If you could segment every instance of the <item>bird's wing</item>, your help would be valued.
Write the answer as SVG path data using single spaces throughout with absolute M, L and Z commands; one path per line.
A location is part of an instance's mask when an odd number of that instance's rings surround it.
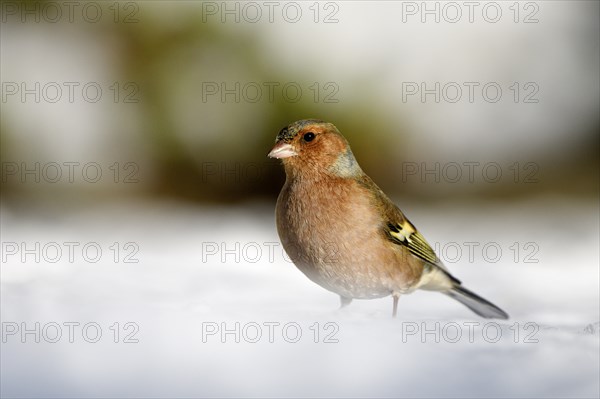
M 410 253 L 426 262 L 434 265 L 443 267 L 440 260 L 422 235 L 406 218 L 401 218 L 404 220 L 396 221 L 388 221 L 386 228 L 386 232 L 391 241 L 407 248 Z
M 437 256 L 434 251 L 425 239 L 402 213 L 397 207 L 396 217 L 393 218 L 394 222 L 389 221 L 386 227 L 386 232 L 390 240 L 394 243 L 405 247 L 411 254 L 424 261 L 424 266 L 427 274 L 432 273 L 436 276 L 435 269 L 441 270 L 444 275 L 456 284 L 462 283 L 452 275 Z
M 375 205 L 382 213 L 384 225 L 383 225 L 385 236 L 393 243 L 405 247 L 410 254 L 425 262 L 425 268 L 435 267 L 439 268 L 453 280 L 457 281 L 448 271 L 424 237 L 409 220 L 405 217 L 403 213 L 368 176 L 364 175 L 360 178 L 359 183 L 367 189 L 372 197 Z

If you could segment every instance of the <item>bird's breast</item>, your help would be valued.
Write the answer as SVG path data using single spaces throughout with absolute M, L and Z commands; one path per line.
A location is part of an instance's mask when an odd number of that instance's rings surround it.
M 286 251 L 296 266 L 312 280 L 324 287 L 341 295 L 356 298 L 371 298 L 385 296 L 397 285 L 394 276 L 396 264 L 395 253 L 388 248 L 386 240 L 381 236 L 382 217 L 374 206 L 369 195 L 359 185 L 346 181 L 321 185 L 309 186 L 287 182 L 279 197 L 276 210 L 278 232 Z

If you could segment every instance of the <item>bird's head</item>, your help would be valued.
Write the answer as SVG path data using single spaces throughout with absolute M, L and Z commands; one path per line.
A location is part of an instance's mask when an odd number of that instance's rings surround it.
M 355 177 L 363 173 L 355 159 L 348 142 L 333 124 L 313 119 L 295 121 L 282 129 L 277 136 L 275 145 L 268 155 L 269 157 L 281 159 L 284 165 L 287 174 L 297 175 L 298 174 L 327 175 L 339 177 Z

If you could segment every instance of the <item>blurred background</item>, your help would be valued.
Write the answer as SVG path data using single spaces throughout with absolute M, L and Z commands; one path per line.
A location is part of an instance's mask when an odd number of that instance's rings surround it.
M 501 18 L 495 23 L 495 7 L 455 7 L 441 1 L 427 7 L 410 1 L 396 4 L 353 2 L 266 6 L 259 3 L 172 2 L 109 3 L 7 2 L 3 7 L 2 42 L 2 162 L 18 162 L 19 171 L 6 170 L 2 182 L 3 201 L 14 204 L 23 198 L 45 199 L 54 195 L 105 197 L 132 195 L 189 199 L 196 202 L 241 203 L 252 199 L 274 199 L 284 179 L 280 167 L 265 156 L 280 128 L 297 119 L 318 118 L 333 122 L 348 137 L 364 169 L 389 192 L 422 199 L 479 199 L 560 193 L 588 197 L 598 194 L 598 27 L 596 2 L 519 3 L 516 7 L 500 6 Z M 135 164 L 136 184 L 115 184 L 110 178 L 93 185 L 78 177 L 73 184 L 67 179 L 20 179 L 21 164 L 57 162 L 67 175 L 64 162 L 98 163 L 105 168 L 118 161 L 121 170 L 128 161 Z M 492 184 L 482 178 L 485 162 L 498 162 L 504 175 Z M 480 162 L 471 181 L 465 162 Z M 436 173 L 435 164 L 459 163 L 461 170 L 451 166 Z M 425 169 L 433 171 L 424 183 L 420 176 Z M 522 184 L 528 174 L 536 184 Z M 526 169 L 528 161 L 538 166 Z
M 145 339 L 132 353 L 113 345 L 107 352 L 76 346 L 31 345 L 9 337 L 2 342 L 2 393 L 8 397 L 37 396 L 313 396 L 368 395 L 393 396 L 598 396 L 599 228 L 600 52 L 599 3 L 594 1 L 432 2 L 347 1 L 297 2 L 106 1 L 74 2 L 2 1 L 0 46 L 2 93 L 0 130 L 2 270 L 2 322 L 28 323 L 73 320 L 136 320 Z M 196 338 L 202 321 L 243 320 L 338 320 L 362 362 L 370 362 L 371 324 L 397 332 L 388 317 L 388 300 L 353 303 L 357 317 L 326 312 L 338 306 L 335 296 L 313 285 L 292 267 L 279 246 L 273 258 L 252 261 L 239 249 L 249 244 L 278 243 L 272 212 L 285 177 L 279 162 L 266 157 L 279 130 L 293 120 L 315 118 L 333 122 L 348 139 L 362 168 L 398 203 L 438 249 L 451 242 L 497 243 L 505 253 L 497 264 L 479 254 L 480 267 L 462 257 L 450 267 L 521 320 L 548 325 L 551 345 L 528 350 L 522 361 L 528 377 L 507 371 L 517 366 L 489 347 L 467 346 L 446 358 L 477 374 L 489 384 L 471 384 L 453 372 L 434 389 L 417 377 L 402 382 L 411 388 L 403 391 L 384 359 L 376 376 L 357 375 L 349 386 L 342 377 L 353 371 L 341 354 L 317 347 L 280 347 L 237 350 L 219 342 L 208 351 Z M 416 296 L 405 301 L 410 320 L 467 317 L 466 311 L 436 298 Z M 376 349 L 385 358 L 391 346 L 421 359 L 417 369 L 436 369 L 434 351 L 408 349 L 392 334 L 380 337 Z M 582 367 L 562 380 L 559 363 L 546 362 L 555 349 L 582 339 L 581 351 L 556 355 L 563 361 L 578 362 Z M 67 258 L 65 242 L 96 243 L 104 252 L 97 264 L 84 257 Z M 322 357 L 322 369 L 342 371 L 308 376 L 309 385 L 289 376 L 315 360 Z M 266 359 L 262 364 L 228 369 L 242 359 Z M 274 367 L 274 363 L 300 355 L 299 366 Z M 48 243 L 59 243 L 64 255 L 43 251 Z M 510 374 L 509 385 L 493 377 L 499 369 Z M 473 350 L 484 359 L 472 364 L 463 360 Z M 222 375 L 228 371 L 240 379 L 237 386 Z M 177 375 L 167 371 L 178 364 L 187 370 Z M 509 357 L 523 350 L 503 347 Z M 223 245 L 239 257 L 223 255 Z M 544 370 L 526 368 L 544 362 Z M 35 387 L 22 382 L 37 377 Z M 539 262 L 523 264 L 527 255 Z M 124 265 L 127 255 L 138 262 Z

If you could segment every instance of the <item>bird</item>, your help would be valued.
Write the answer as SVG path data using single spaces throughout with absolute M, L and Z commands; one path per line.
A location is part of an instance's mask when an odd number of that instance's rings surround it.
M 491 319 L 508 319 L 508 314 L 497 306 L 464 287 L 461 282 L 451 274 L 422 235 L 403 213 L 360 167 L 347 140 L 333 124 L 317 119 L 305 119 L 291 123 L 280 130 L 268 157 L 281 160 L 285 171 L 286 179 L 277 199 L 275 214 L 277 231 L 285 251 L 296 267 L 315 283 L 340 296 L 341 309 L 350 304 L 353 299 L 373 299 L 391 296 L 393 300 L 392 316 L 396 318 L 399 297 L 419 289 L 440 292 L 456 300 L 481 317 Z

